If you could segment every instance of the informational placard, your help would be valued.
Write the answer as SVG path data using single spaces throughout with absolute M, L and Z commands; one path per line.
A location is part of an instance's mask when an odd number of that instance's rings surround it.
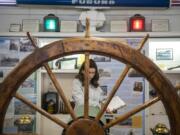
M 21 24 L 10 24 L 10 27 L 9 32 L 20 32 L 21 30 Z
M 68 32 L 66 33 L 71 32 L 77 32 L 77 22 L 75 21 L 61 21 L 61 32 Z
M 169 20 L 167 19 L 153 19 L 152 22 L 152 31 L 155 32 L 165 32 L 169 31 Z
M 127 32 L 128 31 L 127 22 L 126 20 L 118 20 L 116 21 L 111 21 L 110 24 L 110 31 L 113 32 Z
M 40 20 L 36 19 L 24 19 L 22 22 L 22 31 L 27 32 L 39 32 L 39 28 Z

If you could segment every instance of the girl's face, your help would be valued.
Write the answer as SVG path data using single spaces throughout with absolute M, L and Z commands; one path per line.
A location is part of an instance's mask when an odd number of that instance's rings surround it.
M 89 80 L 91 80 L 95 75 L 96 69 L 94 68 L 89 68 Z M 84 70 L 83 73 L 85 73 Z
M 91 80 L 95 75 L 96 69 L 94 68 L 89 68 L 89 80 Z

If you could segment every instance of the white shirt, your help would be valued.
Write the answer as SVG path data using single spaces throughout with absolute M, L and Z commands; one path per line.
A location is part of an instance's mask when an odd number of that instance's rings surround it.
M 103 92 L 101 88 L 99 87 L 96 88 L 90 84 L 89 87 L 89 106 L 92 106 L 96 107 L 96 106 L 100 107 L 100 103 L 105 99 L 105 96 L 103 96 Z M 84 105 L 84 86 L 82 86 L 82 84 L 79 79 L 74 79 L 73 82 L 73 84 L 72 97 L 76 104 L 77 105 Z

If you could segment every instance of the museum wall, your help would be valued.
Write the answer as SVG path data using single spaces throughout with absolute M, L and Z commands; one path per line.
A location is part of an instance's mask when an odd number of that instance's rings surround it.
M 72 9 L 63 9 L 59 7 L 29 7 L 0 7 L 0 33 L 8 32 L 11 24 L 22 24 L 22 20 L 27 19 L 39 19 L 41 24 L 40 31 L 42 31 L 43 17 L 50 13 L 52 13 L 59 17 L 60 20 L 72 20 L 78 21 L 80 15 L 82 11 L 85 11 L 85 9 L 78 9 L 80 8 Z M 104 28 L 104 32 L 110 32 L 110 20 L 129 20 L 129 18 L 135 14 L 140 14 L 144 16 L 146 20 L 146 31 L 151 33 L 151 19 L 165 19 L 169 20 L 169 32 L 180 32 L 180 26 L 179 28 L 180 20 L 180 13 L 178 9 L 159 9 L 155 10 L 151 9 L 147 10 L 114 10 L 104 9 L 100 11 L 105 12 L 106 20 L 105 26 Z M 118 113 L 123 113 L 129 110 L 135 106 L 143 101 L 142 97 L 143 93 L 141 92 L 137 94 L 133 89 L 135 83 L 143 84 L 144 87 L 146 81 L 141 78 L 136 78 L 128 77 L 124 81 L 126 83 L 122 85 L 121 91 L 121 95 L 120 97 L 130 105 L 123 109 Z M 119 72 L 119 66 L 121 70 L 125 67 L 123 64 L 111 59 L 105 59 L 104 58 L 105 62 L 97 62 L 98 66 L 104 74 L 104 76 L 102 76 L 103 80 L 100 80 L 103 87 L 104 88 L 111 90 L 115 81 L 118 77 L 116 73 Z M 166 117 L 163 112 L 162 117 L 159 117 L 162 112 L 161 112 L 160 108 L 157 114 L 153 113 L 151 117 L 151 112 L 145 117 L 149 116 L 149 126 L 147 124 L 147 131 L 143 131 L 144 129 L 142 121 L 144 114 L 141 113 L 132 118 L 127 120 L 124 124 L 130 124 L 130 128 L 138 128 L 134 130 L 138 133 L 150 132 L 149 128 L 154 126 L 155 121 L 150 121 L 155 118 L 153 116 L 157 117 L 156 121 L 158 122 L 163 121 L 163 123 L 166 123 L 167 118 L 163 118 Z M 48 134 L 51 133 L 52 129 L 54 130 L 54 125 L 42 117 L 43 118 L 36 122 L 43 123 L 40 129 L 37 125 L 37 132 L 40 132 Z M 132 44 L 132 46 L 137 46 L 140 41 L 139 37 L 130 39 L 125 39 L 127 43 Z M 42 85 L 38 86 L 45 91 L 47 87 L 43 87 L 46 83 L 48 79 L 45 77 L 41 77 L 46 79 L 44 79 L 44 85 L 42 80 Z M 152 61 L 156 53 L 157 48 L 151 48 L 154 50 L 152 56 Z M 110 130 L 114 133 L 119 133 L 119 127 L 112 130 Z M 175 54 L 177 49 L 173 47 L 170 47 L 170 50 L 175 50 L 174 53 Z M 19 114 L 19 108 L 15 109 L 15 114 Z M 129 132 L 129 129 L 125 129 L 120 132 Z M 169 59 L 173 62 L 172 57 L 177 58 L 172 55 Z M 14 101 L 16 106 L 20 102 Z M 159 46 L 161 52 L 162 50 L 163 46 Z M 74 71 L 70 77 L 75 76 Z M 41 45 L 42 39 L 38 39 Z M 60 129 L 56 128 L 58 129 L 57 133 L 59 134 Z M 24 41 L 21 39 L 16 39 L 19 41 Z M 159 103 L 158 106 L 153 108 L 159 108 Z M 44 39 L 48 41 L 48 38 Z M 22 54 L 23 51 L 18 54 Z M 178 57 L 180 55 L 174 55 Z M 59 76 L 63 76 L 60 73 Z M 136 104 L 131 104 L 131 102 L 134 103 Z M 166 45 L 165 47 L 169 49 Z M 174 64 L 177 65 L 178 62 Z M 23 92 L 23 89 L 20 91 Z M 45 73 L 41 73 L 44 75 Z M 102 68 L 107 67 L 104 69 Z M 33 99 L 35 98 L 30 97 Z M 162 63 L 159 64 L 162 65 Z M 108 86 L 105 85 L 108 84 Z
M 22 24 L 22 20 L 25 19 L 39 19 L 41 24 L 43 23 L 43 17 L 50 13 L 52 13 L 59 17 L 60 20 L 76 20 L 78 21 L 80 13 L 86 9 L 75 8 L 77 9 L 62 9 L 62 7 L 32 7 L 22 6 L 20 7 L 0 7 L 0 32 L 8 32 L 9 30 L 10 24 Z M 140 14 L 144 16 L 145 16 L 146 22 L 146 31 L 151 31 L 151 20 L 154 19 L 168 19 L 169 21 L 169 31 L 172 32 L 179 32 L 180 30 L 179 23 L 180 25 L 180 14 L 179 9 L 175 9 L 169 8 L 171 9 L 160 9 L 152 10 L 154 9 L 144 10 L 116 10 L 105 9 L 101 10 L 101 11 L 105 13 L 106 19 L 106 24 L 105 31 L 107 32 L 111 31 L 109 30 L 110 24 L 110 20 L 129 20 L 129 18 L 135 14 Z

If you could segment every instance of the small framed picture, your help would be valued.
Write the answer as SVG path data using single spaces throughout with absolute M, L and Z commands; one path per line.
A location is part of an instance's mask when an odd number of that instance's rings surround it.
M 77 32 L 77 22 L 75 21 L 61 21 L 61 32 L 68 32 L 66 33 L 71 32 Z
M 107 68 L 99 68 L 98 73 L 99 71 L 99 76 L 102 77 L 111 77 L 112 72 L 111 69 Z
M 4 129 L 13 129 L 14 127 L 14 116 L 12 115 L 8 115 L 10 116 L 6 116 L 4 122 Z
M 167 19 L 153 19 L 152 21 L 151 19 L 152 31 L 153 32 L 165 32 L 169 31 L 169 20 Z
M 108 91 L 107 86 L 108 85 L 102 85 L 104 86 L 100 86 L 103 92 L 103 96 L 107 96 Z
M 54 69 L 77 69 L 77 58 L 61 58 L 63 59 L 59 59 L 55 60 L 54 65 Z
M 39 32 L 39 30 L 40 20 L 38 19 L 24 19 L 22 22 L 22 31 L 25 32 Z
M 21 30 L 21 24 L 10 24 L 9 32 L 20 32 Z
M 110 31 L 113 32 L 127 32 L 128 31 L 128 27 L 127 22 L 126 20 L 118 20 L 114 21 L 111 21 L 110 24 Z
M 21 85 L 18 90 L 19 93 L 24 94 L 34 94 L 35 93 L 35 89 L 36 81 L 34 79 L 30 78 L 29 78 L 25 80 Z
M 1 66 L 4 67 L 13 67 L 17 65 L 17 62 L 18 64 L 20 60 L 19 56 L 18 56 L 15 54 L 9 53 L 5 55 L 4 54 L 0 55 L 0 56 L 4 56 L 1 58 L 0 59 L 0 68 Z
M 157 48 L 156 51 L 156 60 L 173 60 L 173 48 Z
M 133 90 L 137 92 L 142 92 L 143 88 L 143 83 L 141 82 L 135 81 L 134 84 Z
M 42 103 L 43 109 L 44 109 L 48 112 L 52 114 L 54 114 L 58 112 L 59 101 L 59 97 L 57 93 L 58 92 L 52 92 L 48 91 L 50 92 L 44 93 L 43 98 L 43 105 Z
M 22 53 L 26 53 L 34 51 L 34 48 L 31 42 L 28 38 L 20 38 L 20 42 L 19 45 L 20 43 L 19 51 Z
M 10 51 L 16 51 L 18 54 L 20 41 L 19 39 L 10 39 L 9 50 Z
M 96 62 L 110 62 L 111 61 L 111 57 L 104 56 L 98 55 L 92 55 L 91 58 Z
M 9 52 L 10 41 L 11 40 L 4 37 L 0 37 L 0 48 L 1 52 L 5 52 Z M 0 60 L 1 59 L 4 57 L 2 56 L 0 56 Z M 3 53 L 0 54 L 1 55 Z
M 25 104 L 21 101 L 17 99 L 15 99 L 14 104 L 14 109 L 15 107 L 14 114 L 16 115 L 27 114 L 32 115 L 36 113 L 36 111 L 27 105 Z M 26 95 L 25 97 L 29 100 L 34 104 L 38 103 L 37 102 L 36 97 L 36 95 Z

